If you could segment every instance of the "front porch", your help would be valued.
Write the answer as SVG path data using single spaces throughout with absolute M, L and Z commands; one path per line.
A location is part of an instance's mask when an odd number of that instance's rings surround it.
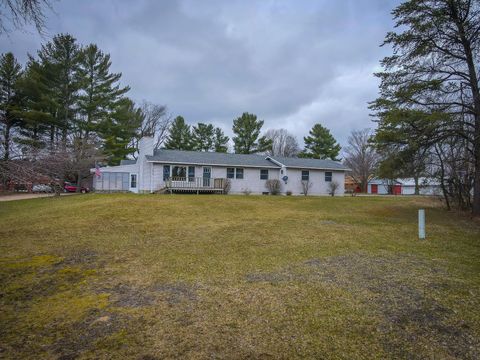
M 210 193 L 225 193 L 226 189 L 227 179 L 223 178 L 192 177 L 171 177 L 165 180 L 165 190 L 171 193 L 175 192 L 194 193 L 198 193 L 196 194 L 209 192 Z

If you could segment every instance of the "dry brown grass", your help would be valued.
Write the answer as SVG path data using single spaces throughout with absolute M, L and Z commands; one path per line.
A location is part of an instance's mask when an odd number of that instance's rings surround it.
M 188 358 L 478 358 L 480 354 L 480 226 L 461 215 L 447 212 L 430 199 L 365 197 L 321 198 L 233 196 L 91 195 L 0 203 L 0 323 L 0 358 L 131 358 L 135 359 Z M 427 208 L 427 241 L 416 239 L 416 209 Z

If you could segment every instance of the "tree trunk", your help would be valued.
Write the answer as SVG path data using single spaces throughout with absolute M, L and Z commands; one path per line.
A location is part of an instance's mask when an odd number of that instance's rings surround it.
M 50 127 L 50 151 L 52 151 L 53 152 L 55 144 L 55 127 L 56 126 L 52 125 Z
M 473 201 L 472 212 L 474 216 L 480 216 L 480 92 L 475 62 L 470 40 L 466 35 L 464 25 L 455 6 L 455 2 L 451 1 L 450 6 L 452 15 L 458 29 L 461 42 L 465 53 L 465 57 L 468 68 L 469 78 L 469 83 L 471 90 L 473 99 L 474 117 L 475 125 L 473 145 L 474 151 L 474 162 L 475 166 L 474 173 L 474 178 Z
M 448 196 L 448 193 L 445 184 L 445 172 L 444 165 L 442 157 L 442 155 L 439 151 L 437 147 L 437 145 L 435 145 L 435 150 L 440 162 L 440 172 L 441 170 L 440 177 L 440 183 L 442 190 L 443 195 L 446 203 L 447 210 L 451 210 L 450 203 Z
M 418 176 L 414 176 L 414 180 L 415 186 L 414 193 L 415 195 L 419 195 L 420 194 L 419 187 L 419 178 Z
M 480 216 L 480 119 L 477 117 L 475 121 L 475 133 L 474 152 L 475 156 L 474 183 L 474 188 L 472 212 L 474 216 Z
M 81 191 L 81 184 L 82 176 L 82 172 L 83 171 L 79 170 L 77 172 L 77 184 L 76 193 L 80 193 Z
M 4 132 L 4 150 L 5 148 L 4 159 L 6 161 L 8 161 L 10 157 L 10 138 L 11 126 L 12 128 L 10 121 L 7 120 L 7 121 Z

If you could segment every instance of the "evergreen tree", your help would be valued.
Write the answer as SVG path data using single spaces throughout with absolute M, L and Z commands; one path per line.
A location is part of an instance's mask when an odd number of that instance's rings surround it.
M 107 157 L 109 165 L 118 165 L 120 161 L 136 151 L 135 147 L 131 146 L 133 137 L 135 137 L 137 129 L 142 125 L 143 117 L 140 109 L 135 107 L 134 102 L 127 98 L 122 98 L 117 104 L 113 112 L 103 121 L 99 125 L 99 134 L 104 142 L 103 147 L 104 153 Z
M 233 131 L 235 135 L 233 138 L 235 153 L 249 154 L 267 151 L 271 146 L 271 140 L 269 140 L 264 136 L 259 138 L 261 129 L 264 123 L 264 120 L 258 120 L 256 115 L 245 112 L 242 116 L 234 120 L 233 125 Z
M 18 117 L 19 103 L 18 105 L 17 89 L 18 81 L 21 75 L 22 71 L 20 64 L 17 61 L 12 53 L 6 53 L 1 55 L 0 60 L 0 123 L 2 126 L 3 139 L 2 143 L 3 147 L 3 156 L 4 160 L 9 160 L 11 147 L 11 137 L 12 129 L 19 124 L 20 120 Z
M 60 131 L 62 145 L 66 148 L 68 131 L 73 126 L 76 113 L 76 104 L 78 97 L 78 92 L 81 86 L 79 67 L 80 54 L 80 50 L 75 38 L 67 34 L 60 34 L 53 37 L 52 41 L 43 46 L 38 53 L 41 65 L 38 69 L 44 72 L 42 78 L 45 83 L 45 89 L 49 92 L 45 95 L 50 97 L 53 102 L 55 107 L 54 113 L 57 127 Z
M 213 150 L 214 138 L 214 128 L 212 124 L 197 123 L 199 124 L 197 126 L 193 126 L 192 133 L 192 149 L 199 151 L 205 151 L 205 152 Z
M 108 114 L 115 108 L 119 100 L 129 89 L 129 87 L 121 88 L 118 83 L 121 77 L 121 73 L 111 73 L 110 70 L 111 63 L 109 54 L 103 53 L 95 44 L 91 44 L 81 50 L 80 57 L 80 72 L 83 92 L 78 98 L 78 109 L 83 118 L 78 127 L 84 132 L 86 137 L 89 137 L 90 132 L 95 130 L 99 123 L 107 118 Z
M 19 131 L 15 141 L 25 149 L 38 149 L 43 148 L 48 142 L 52 147 L 55 140 L 57 122 L 56 114 L 57 104 L 50 96 L 50 90 L 48 82 L 46 78 L 47 74 L 45 66 L 30 57 L 22 77 L 18 81 L 18 95 L 21 106 L 21 117 L 22 121 L 19 127 Z
M 336 160 L 341 148 L 334 138 L 330 133 L 328 129 L 317 123 L 313 127 L 310 131 L 308 136 L 304 137 L 305 147 L 304 151 L 299 155 L 303 157 L 319 159 L 327 159 Z
M 225 153 L 228 151 L 228 147 L 229 137 L 225 135 L 221 128 L 217 127 L 216 126 L 214 133 L 214 139 L 213 143 L 214 151 L 217 152 Z
M 467 0 L 408 0 L 399 5 L 392 12 L 396 25 L 395 30 L 387 34 L 384 43 L 393 49 L 393 54 L 382 59 L 383 71 L 375 75 L 380 78 L 380 97 L 370 105 L 378 117 L 380 132 L 394 135 L 387 141 L 401 149 L 413 145 L 413 149 L 428 149 L 437 155 L 442 171 L 439 180 L 442 184 L 446 177 L 457 177 L 460 169 L 463 174 L 473 173 L 473 181 L 464 181 L 461 187 L 469 187 L 473 182 L 473 198 L 472 211 L 474 215 L 480 216 L 480 104 L 479 67 L 478 55 L 480 51 L 480 2 Z M 465 160 L 459 169 L 450 174 L 443 174 L 443 166 L 454 159 L 445 158 L 450 151 L 465 143 Z
M 190 127 L 187 123 L 186 125 L 184 118 L 181 116 L 177 116 L 174 120 L 172 124 L 170 129 L 170 133 L 166 141 L 165 146 L 166 149 L 187 150 L 192 150 L 192 137 Z

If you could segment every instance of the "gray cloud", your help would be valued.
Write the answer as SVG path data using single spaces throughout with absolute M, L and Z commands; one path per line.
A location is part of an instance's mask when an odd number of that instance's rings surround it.
M 391 11 L 399 1 L 394 0 L 290 1 L 197 1 L 193 0 L 175 1 L 81 1 L 65 0 L 55 4 L 56 14 L 49 16 L 48 29 L 50 36 L 60 32 L 73 34 L 81 44 L 95 43 L 112 56 L 113 70 L 123 73 L 122 82 L 131 86 L 130 96 L 137 101 L 144 99 L 167 105 L 173 114 L 182 114 L 190 124 L 200 121 L 212 122 L 222 127 L 230 136 L 232 120 L 245 111 L 252 112 L 265 120 L 265 129 L 283 127 L 293 132 L 300 140 L 317 121 L 332 129 L 334 136 L 343 144 L 351 130 L 374 126 L 368 115 L 367 103 L 376 97 L 378 84 L 372 73 L 378 69 L 378 62 L 389 50 L 378 47 L 387 32 L 392 28 Z M 41 39 L 31 28 L 26 32 L 16 32 L 0 39 L 0 51 L 13 51 L 20 60 L 25 61 L 27 52 L 33 53 L 49 38 Z

